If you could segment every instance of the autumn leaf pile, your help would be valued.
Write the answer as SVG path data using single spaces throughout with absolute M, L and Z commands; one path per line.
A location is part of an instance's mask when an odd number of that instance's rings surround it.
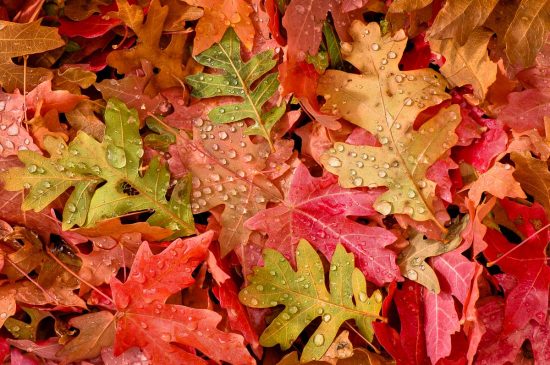
M 550 0 L 76 0 L 4 1 L 0 3 L 0 354 L 3 365 L 73 364 L 142 365 L 186 364 L 347 365 L 550 364 L 549 268 L 550 212 Z

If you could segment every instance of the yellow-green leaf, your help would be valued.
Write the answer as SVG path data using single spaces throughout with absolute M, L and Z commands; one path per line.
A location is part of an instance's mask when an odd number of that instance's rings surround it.
M 301 239 L 296 254 L 297 269 L 295 272 L 287 260 L 277 251 L 269 249 L 264 250 L 264 266 L 255 268 L 254 273 L 249 279 L 249 285 L 240 292 L 239 298 L 245 305 L 256 308 L 268 308 L 281 305 L 285 307 L 260 336 L 260 344 L 270 347 L 279 344 L 283 350 L 288 349 L 304 329 L 315 319 L 320 317 L 322 321 L 304 348 L 301 361 L 305 362 L 320 359 L 330 346 L 336 336 L 341 325 L 347 320 L 353 319 L 362 335 L 371 341 L 373 336 L 372 321 L 377 319 L 382 304 L 382 294 L 376 289 L 369 298 L 367 294 L 367 286 L 365 278 L 359 269 L 355 268 L 353 254 L 347 253 L 341 244 L 337 246 L 332 259 L 329 271 L 329 291 L 325 283 L 325 274 L 321 260 L 316 252 L 307 241 Z

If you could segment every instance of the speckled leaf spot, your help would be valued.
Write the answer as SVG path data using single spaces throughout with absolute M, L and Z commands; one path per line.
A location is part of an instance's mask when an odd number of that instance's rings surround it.
M 194 123 L 192 140 L 184 132 L 178 136 L 176 145 L 171 146 L 170 153 L 181 162 L 192 173 L 192 209 L 195 214 L 205 212 L 217 206 L 224 205 L 225 207 L 221 216 L 221 223 L 222 227 L 219 239 L 222 255 L 227 254 L 240 245 L 246 245 L 251 231 L 244 227 L 244 222 L 261 210 L 265 209 L 268 201 L 282 201 L 282 196 L 279 191 L 262 173 L 269 155 L 269 145 L 264 141 L 254 144 L 245 133 L 246 126 L 244 122 L 229 124 L 214 125 L 210 120 L 197 119 Z
M 375 290 L 369 298 L 365 278 L 359 269 L 355 268 L 353 254 L 346 252 L 342 245 L 338 245 L 332 258 L 329 272 L 330 292 L 326 289 L 324 268 L 318 254 L 306 240 L 301 240 L 296 251 L 297 270 L 295 272 L 287 260 L 277 251 L 269 249 L 264 250 L 264 266 L 255 268 L 254 273 L 249 279 L 249 285 L 240 292 L 239 298 L 245 305 L 256 308 L 269 308 L 284 304 L 285 307 L 260 336 L 260 344 L 270 347 L 279 344 L 283 350 L 287 350 L 310 323 L 318 317 L 322 319 L 321 324 L 311 336 L 303 351 L 301 363 L 320 359 L 330 346 L 336 336 L 341 325 L 347 320 L 353 319 L 362 335 L 370 341 L 373 337 L 372 321 L 378 319 L 383 297 L 379 290 Z
M 139 131 L 139 122 L 136 110 L 130 110 L 121 102 L 112 98 L 108 103 L 105 111 L 106 129 L 103 142 L 99 142 L 84 132 L 79 132 L 73 141 L 67 146 L 62 139 L 49 137 L 45 139 L 46 148 L 51 157 L 47 158 L 35 152 L 29 151 L 20 151 L 18 157 L 26 166 L 12 168 L 0 175 L 6 190 L 13 191 L 28 189 L 27 194 L 22 205 L 22 209 L 40 211 L 71 187 L 74 188 L 63 209 L 63 230 L 69 229 L 75 225 L 84 226 L 93 226 L 97 221 L 141 210 L 152 210 L 156 212 L 149 218 L 148 223 L 171 229 L 179 235 L 188 235 L 194 233 L 194 225 L 189 202 L 190 179 L 181 179 L 173 189 L 170 200 L 166 198 L 169 186 L 170 175 L 167 169 L 158 158 L 153 158 L 144 174 L 140 175 L 141 161 L 144 152 Z
M 208 115 L 211 120 L 216 123 L 229 123 L 251 118 L 255 123 L 245 129 L 245 134 L 262 136 L 266 139 L 273 150 L 270 134 L 271 129 L 282 116 L 287 108 L 285 102 L 267 111 L 262 110 L 265 103 L 273 96 L 279 85 L 277 72 L 266 74 L 278 63 L 274 58 L 274 50 L 267 50 L 256 55 L 247 62 L 243 62 L 240 56 L 240 42 L 234 31 L 230 27 L 225 34 L 222 40 L 197 56 L 195 60 L 208 67 L 223 69 L 224 74 L 210 74 L 200 73 L 186 77 L 186 82 L 193 87 L 192 96 L 199 98 L 208 98 L 218 96 L 234 96 L 242 98 L 243 102 L 217 106 L 210 111 Z
M 443 241 L 430 239 L 426 239 L 422 233 L 416 232 L 409 240 L 409 245 L 401 253 L 398 257 L 398 262 L 402 275 L 413 281 L 415 281 L 427 288 L 432 292 L 436 294 L 440 293 L 440 285 L 436 274 L 432 267 L 426 262 L 426 258 L 438 256 L 456 249 L 460 244 L 462 240 L 461 234 L 468 222 L 468 214 L 463 220 L 452 225 L 449 229 L 448 233 Z
M 390 189 L 378 198 L 374 205 L 376 210 L 385 215 L 395 213 L 407 214 L 417 221 L 432 220 L 442 228 L 441 222 L 437 221 L 432 203 L 436 184 L 425 177 L 428 168 L 456 143 L 457 137 L 454 131 L 460 120 L 459 107 L 455 105 L 445 108 L 415 131 L 413 127 L 414 120 L 420 111 L 437 104 L 450 96 L 444 92 L 446 84 L 441 76 L 430 68 L 404 72 L 399 70 L 398 64 L 408 39 L 402 29 L 392 37 L 389 33 L 381 37 L 379 25 L 374 23 L 365 24 L 356 20 L 349 31 L 355 42 L 341 46 L 345 59 L 362 71 L 361 76 L 329 69 L 320 79 L 318 93 L 326 99 L 323 109 L 338 115 L 365 129 L 377 137 L 380 146 L 356 146 L 343 143 L 338 143 L 321 157 L 321 161 L 327 170 L 339 176 L 339 183 L 344 187 L 385 186 Z

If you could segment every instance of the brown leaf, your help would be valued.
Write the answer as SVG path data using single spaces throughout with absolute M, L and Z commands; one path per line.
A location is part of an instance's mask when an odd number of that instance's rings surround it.
M 521 185 L 522 188 L 529 194 L 533 196 L 535 200 L 544 206 L 547 212 L 550 212 L 550 173 L 548 169 L 548 162 L 531 157 L 530 154 L 522 153 L 512 152 L 511 157 L 515 164 L 516 168 L 513 175 Z
M 443 55 L 446 59 L 445 63 L 440 70 L 452 86 L 460 86 L 471 84 L 474 89 L 474 95 L 479 102 L 484 100 L 489 87 L 496 79 L 497 65 L 489 59 L 487 51 L 487 45 L 492 35 L 492 32 L 478 29 L 471 33 L 465 44 L 462 47 L 458 42 L 451 38 L 440 40 L 431 39 L 430 44 L 433 50 Z
M 86 359 L 90 359 L 99 356 L 102 349 L 113 345 L 115 336 L 115 317 L 109 311 L 100 311 L 79 316 L 72 318 L 69 322 L 70 326 L 79 329 L 78 335 L 66 344 L 56 355 L 64 360 L 64 362 L 73 362 Z
M 456 0 L 444 2 L 445 4 L 438 14 L 427 34 L 429 38 L 439 39 L 452 38 L 460 45 L 464 45 L 472 32 L 478 27 L 482 26 L 498 2 L 498 0 Z
M 40 53 L 60 47 L 65 44 L 57 32 L 57 28 L 40 26 L 40 21 L 21 24 L 4 21 L 0 21 L 0 84 L 7 92 L 12 92 L 16 89 L 23 90 L 25 86 L 30 89 L 37 85 L 44 80 L 51 79 L 52 75 L 51 71 L 41 68 L 27 68 L 24 73 L 24 66 L 17 65 L 12 62 L 12 58 L 31 55 L 31 54 Z M 24 86 L 24 78 L 26 82 Z

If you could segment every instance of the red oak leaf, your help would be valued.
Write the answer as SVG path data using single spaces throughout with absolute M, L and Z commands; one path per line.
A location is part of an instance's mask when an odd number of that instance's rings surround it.
M 509 242 L 504 235 L 494 229 L 488 229 L 484 239 L 489 243 L 484 255 L 491 261 L 490 265 L 498 265 L 502 271 L 515 279 L 516 283 L 507 293 L 506 297 L 505 318 L 503 329 L 507 334 L 522 328 L 531 320 L 536 320 L 540 324 L 544 324 L 547 318 L 549 289 L 550 283 L 550 268 L 547 264 L 546 248 L 550 239 L 550 234 L 546 228 L 539 232 L 536 232 L 548 223 L 544 208 L 536 202 L 530 207 L 507 200 L 502 200 L 501 204 L 506 211 L 510 220 L 515 223 L 517 228 L 526 237 L 521 244 L 515 245 Z
M 283 203 L 258 213 L 246 222 L 247 227 L 265 232 L 269 235 L 266 245 L 279 251 L 294 262 L 294 254 L 299 240 L 303 238 L 310 242 L 330 260 L 338 242 L 355 255 L 357 265 L 371 282 L 381 285 L 400 278 L 399 269 L 395 263 L 396 253 L 384 247 L 395 241 L 395 236 L 384 228 L 367 226 L 358 223 L 346 217 L 349 216 L 366 216 L 375 214 L 372 204 L 382 190 L 363 191 L 341 188 L 337 183 L 337 178 L 329 173 L 319 178 L 312 177 L 304 165 L 299 165 L 295 171 Z
M 147 243 L 142 244 L 137 254 L 128 279 L 124 284 L 115 279 L 111 283 L 115 303 L 117 310 L 115 352 L 117 356 L 132 347 L 140 347 L 150 359 L 152 364 L 180 363 L 185 364 L 207 364 L 207 362 L 194 354 L 193 347 L 215 361 L 224 361 L 234 364 L 253 364 L 254 360 L 243 345 L 243 338 L 239 335 L 222 332 L 216 328 L 222 317 L 213 311 L 165 303 L 169 296 L 191 285 L 194 281 L 192 273 L 198 264 L 206 259 L 208 248 L 213 236 L 212 230 L 198 236 L 184 240 L 178 239 L 158 255 L 153 255 Z

